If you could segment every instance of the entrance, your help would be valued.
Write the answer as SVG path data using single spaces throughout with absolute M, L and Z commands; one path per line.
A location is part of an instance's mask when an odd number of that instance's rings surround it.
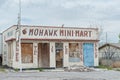
M 38 66 L 42 68 L 48 68 L 50 64 L 50 59 L 49 58 L 50 54 L 49 47 L 49 43 L 39 43 L 38 46 Z
M 94 47 L 93 43 L 84 43 L 83 46 L 84 60 L 84 65 L 86 66 L 90 66 L 88 67 L 93 66 L 94 66 Z
M 63 67 L 63 43 L 55 43 L 56 56 L 56 67 L 59 68 Z

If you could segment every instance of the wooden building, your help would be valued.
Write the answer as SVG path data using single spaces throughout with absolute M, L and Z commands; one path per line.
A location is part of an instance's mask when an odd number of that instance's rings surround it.
M 23 69 L 24 68 L 54 68 L 61 67 L 59 68 L 69 67 L 73 65 L 95 66 L 98 66 L 98 29 L 96 28 L 83 28 L 67 27 L 63 27 L 45 26 L 37 26 L 21 25 L 20 32 L 20 37 L 18 34 L 16 30 L 17 29 L 17 25 L 13 25 L 13 26 L 4 31 L 2 37 L 3 35 L 3 65 L 7 65 L 10 67 L 16 68 L 20 68 L 21 65 Z M 20 38 L 20 45 L 19 45 L 17 41 L 19 40 L 18 38 Z
M 99 58 L 100 60 L 99 61 L 101 65 L 105 65 L 113 67 L 120 67 L 120 43 L 107 43 L 99 47 Z

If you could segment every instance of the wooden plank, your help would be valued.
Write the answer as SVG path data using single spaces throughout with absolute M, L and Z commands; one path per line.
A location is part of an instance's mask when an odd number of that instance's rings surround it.
M 33 44 L 31 43 L 22 43 L 21 45 L 21 49 L 22 59 L 22 63 L 33 63 Z
M 38 60 L 39 62 L 38 61 L 39 67 L 41 67 L 48 68 L 50 64 L 50 58 L 49 60 L 50 54 L 49 47 L 49 43 L 39 43 L 38 46 L 38 51 L 39 49 L 38 54 L 39 52 L 38 56 Z

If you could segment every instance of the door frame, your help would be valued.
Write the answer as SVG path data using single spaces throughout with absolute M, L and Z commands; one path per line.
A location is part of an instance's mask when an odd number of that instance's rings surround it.
M 63 68 L 64 63 L 63 59 L 64 61 L 63 57 L 64 59 L 64 51 L 63 47 L 64 49 L 64 44 L 60 42 L 55 42 L 55 67 L 58 68 Z M 57 67 L 57 61 L 56 54 L 57 56 L 56 50 L 58 49 L 59 51 L 62 50 L 62 57 L 61 61 L 62 59 L 61 66 L 59 67 Z M 58 43 L 58 44 L 62 44 L 62 48 L 56 48 L 56 44 Z
M 42 49 L 41 50 L 39 50 L 39 46 L 41 44 L 41 49 L 43 44 L 45 44 L 45 43 L 38 43 L 38 68 L 42 67 L 41 68 L 49 68 L 50 67 L 50 43 L 46 43 L 47 44 L 49 45 L 49 48 L 48 49 L 49 49 L 48 53 L 49 52 L 47 57 L 49 61 L 48 62 L 48 66 L 47 67 L 42 66 L 42 58 L 41 57 L 43 56 L 41 54 L 43 54 L 43 53 L 41 53 Z M 39 52 L 40 51 L 40 52 Z
M 94 66 L 94 43 L 83 43 L 83 61 L 85 66 L 91 67 Z M 91 59 L 91 62 L 89 62 L 90 60 L 88 60 L 90 58 Z M 91 44 L 87 46 L 85 44 Z M 86 63 L 88 61 L 89 63 Z M 90 50 L 89 48 L 91 48 Z M 86 50 L 88 51 L 86 52 Z M 91 52 L 91 50 L 93 51 Z M 89 52 L 89 55 L 88 52 Z M 93 54 L 91 55 L 91 54 Z M 87 49 L 86 49 L 87 48 Z M 89 51 L 90 51 L 90 52 Z M 92 57 L 92 58 L 91 58 Z M 91 64 L 90 64 L 91 63 Z

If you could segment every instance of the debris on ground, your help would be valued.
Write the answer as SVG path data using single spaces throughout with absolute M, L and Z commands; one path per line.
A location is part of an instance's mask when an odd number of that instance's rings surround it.
M 70 67 L 65 69 L 65 71 L 72 72 L 90 72 L 95 70 L 92 68 L 87 67 L 78 65 L 72 65 L 74 66 L 70 66 Z

